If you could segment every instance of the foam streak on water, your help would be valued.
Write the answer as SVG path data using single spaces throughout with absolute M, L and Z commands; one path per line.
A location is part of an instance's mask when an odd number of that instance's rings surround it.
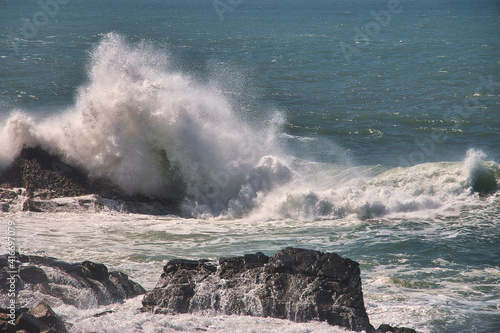
M 447 331 L 448 324 L 457 331 L 469 327 L 480 328 L 484 323 L 479 318 L 485 318 L 490 330 L 494 325 L 494 317 L 498 312 L 498 285 L 500 277 L 497 254 L 487 251 L 499 242 L 499 218 L 492 220 L 488 216 L 499 215 L 499 197 L 491 197 L 452 216 L 430 219 L 389 219 L 361 220 L 355 217 L 332 220 L 308 220 L 281 219 L 273 221 L 249 218 L 232 220 L 226 219 L 187 219 L 174 216 L 165 217 L 110 212 L 90 213 L 11 213 L 3 217 L 8 220 L 15 220 L 18 228 L 19 249 L 24 253 L 53 256 L 66 261 L 91 260 L 104 263 L 114 270 L 121 270 L 148 289 L 155 287 L 166 261 L 173 258 L 210 259 L 261 251 L 269 255 L 287 246 L 301 247 L 333 252 L 360 262 L 366 307 L 373 325 L 384 323 L 414 327 L 421 332 Z M 121 305 L 97 308 L 85 306 L 80 309 L 55 302 L 56 310 L 87 332 L 98 328 L 111 329 L 127 316 L 126 325 L 146 325 L 137 331 L 148 332 L 163 325 L 177 325 L 181 331 L 188 331 L 198 327 L 214 326 L 213 331 L 228 331 L 239 324 L 243 328 L 254 325 L 258 329 L 274 331 L 278 327 L 285 327 L 287 332 L 300 332 L 307 329 L 320 332 L 328 329 L 322 324 L 296 324 L 244 317 L 194 317 L 189 315 L 178 317 L 155 317 L 135 311 L 140 305 L 140 298 Z M 113 308 L 117 312 L 108 318 L 87 320 L 87 316 Z M 28 304 L 36 301 L 29 297 L 23 299 Z M 82 300 L 82 304 L 92 304 L 90 300 Z

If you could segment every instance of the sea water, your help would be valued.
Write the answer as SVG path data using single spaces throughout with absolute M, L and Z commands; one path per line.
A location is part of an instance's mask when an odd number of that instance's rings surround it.
M 251 1 L 54 1 L 34 2 L 0 1 L 0 168 L 8 165 L 24 146 L 38 146 L 64 157 L 66 163 L 82 167 L 91 175 L 109 177 L 125 191 L 165 197 L 182 203 L 176 215 L 130 214 L 109 200 L 104 209 L 75 208 L 66 212 L 29 213 L 15 208 L 0 215 L 4 231 L 9 223 L 16 224 L 16 245 L 22 253 L 53 256 L 70 262 L 92 260 L 124 272 L 148 289 L 153 288 L 166 261 L 173 258 L 212 259 L 261 251 L 269 255 L 287 245 L 337 253 L 360 262 L 365 303 L 372 324 L 408 326 L 423 332 L 495 332 L 500 330 L 500 195 L 498 191 L 500 147 L 500 5 L 494 1 L 395 1 Z M 80 309 L 52 300 L 54 309 L 79 331 L 134 332 L 182 331 L 255 332 L 342 332 L 323 323 L 293 323 L 277 319 L 202 315 L 161 316 L 138 312 L 141 297 L 99 309 L 83 298 Z M 23 305 L 34 305 L 38 295 L 22 295 Z M 78 207 L 76 198 L 62 198 L 61 205 Z M 91 315 L 111 309 L 115 312 L 96 319 Z

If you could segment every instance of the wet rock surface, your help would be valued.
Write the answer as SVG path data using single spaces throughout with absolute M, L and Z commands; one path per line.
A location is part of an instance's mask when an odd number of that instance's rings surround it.
M 151 311 L 160 315 L 164 313 L 172 314 L 201 312 L 210 315 L 233 314 L 280 318 L 298 322 L 323 321 L 357 331 L 365 331 L 369 333 L 416 333 L 414 329 L 381 325 L 376 331 L 370 323 L 364 307 L 359 268 L 357 263 L 334 254 L 302 249 L 285 248 L 271 257 L 259 253 L 230 258 L 223 258 L 217 261 L 201 260 L 171 260 L 164 267 L 164 271 L 156 287 L 144 295 L 142 311 Z M 49 305 L 66 304 L 86 309 L 119 302 L 146 292 L 141 286 L 129 279 L 127 275 L 119 272 L 109 272 L 105 265 L 89 261 L 78 263 L 67 263 L 54 258 L 16 254 L 15 268 L 17 267 L 16 289 L 20 303 L 33 308 L 19 308 L 18 304 L 14 312 L 5 305 L 9 284 L 0 285 L 0 294 L 4 308 L 0 308 L 0 332 L 70 332 L 72 324 L 64 322 Z M 8 281 L 12 273 L 9 260 L 13 256 L 1 255 L 0 260 L 0 280 Z M 98 318 L 114 312 L 114 309 L 97 312 L 93 317 Z
M 375 332 L 374 328 L 370 323 L 364 306 L 359 267 L 358 263 L 341 257 L 333 253 L 322 253 L 318 251 L 290 248 L 278 251 L 272 258 L 259 253 L 214 261 L 171 260 L 165 265 L 163 273 L 156 287 L 145 295 L 143 302 L 144 310 L 159 313 L 184 313 L 203 312 L 217 314 L 232 314 L 280 318 L 300 322 L 315 320 L 323 321 L 357 331 Z
M 105 265 L 87 261 L 79 263 L 67 263 L 54 258 L 20 254 L 16 256 L 17 261 L 15 265 L 18 269 L 18 274 L 16 278 L 16 287 L 20 299 L 34 297 L 41 299 L 48 299 L 81 308 L 110 304 L 146 293 L 143 287 L 129 279 L 126 274 L 119 272 L 109 272 Z M 0 280 L 5 281 L 12 275 L 8 255 L 1 255 L 0 260 Z M 7 294 L 8 283 L 3 283 L 0 287 L 2 294 Z
M 21 152 L 19 157 L 5 170 L 0 174 L 0 183 L 7 184 L 12 187 L 21 187 L 26 189 L 28 196 L 33 198 L 35 191 L 41 192 L 42 197 L 48 198 L 53 197 L 79 196 L 89 194 L 97 194 L 106 197 L 125 196 L 125 194 L 109 182 L 107 182 L 103 179 L 95 180 L 89 178 L 85 172 L 75 166 L 71 166 L 63 162 L 61 158 L 51 154 L 38 147 L 36 148 L 24 148 Z
M 8 212 L 13 210 L 39 212 L 53 212 L 73 210 L 82 208 L 97 211 L 107 208 L 108 209 L 134 213 L 165 214 L 176 212 L 178 203 L 158 197 L 153 197 L 137 194 L 126 193 L 107 179 L 90 177 L 85 171 L 77 167 L 66 164 L 63 159 L 47 152 L 39 147 L 34 148 L 23 148 L 20 154 L 8 168 L 0 171 L 0 212 Z M 61 202 L 53 199 L 65 197 L 79 197 L 88 196 L 77 200 L 73 203 Z M 114 199 L 113 203 L 105 199 Z
M 41 300 L 36 306 L 30 309 L 25 308 L 12 312 L 8 309 L 0 309 L 0 332 L 19 332 L 42 333 L 68 333 L 68 326 L 52 309 L 48 304 Z
M 376 333 L 386 333 L 390 332 L 395 333 L 417 333 L 414 329 L 403 327 L 395 327 L 385 324 L 383 324 L 379 326 L 379 327 L 376 331 Z

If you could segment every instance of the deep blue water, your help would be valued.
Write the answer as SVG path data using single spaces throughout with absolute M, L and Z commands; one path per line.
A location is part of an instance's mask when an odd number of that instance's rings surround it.
M 274 107 L 286 114 L 285 132 L 295 135 L 324 138 L 338 145 L 359 164 L 407 165 L 430 161 L 461 160 L 468 148 L 479 148 L 496 161 L 499 156 L 500 131 L 499 108 L 500 5 L 495 1 L 283 1 L 242 1 L 217 11 L 212 1 L 68 1 L 47 7 L 48 16 L 35 1 L 2 1 L 0 18 L 2 114 L 6 114 L 11 107 L 23 108 L 38 113 L 50 113 L 73 102 L 76 90 L 86 79 L 85 67 L 89 51 L 108 31 L 121 33 L 132 42 L 144 39 L 165 47 L 174 56 L 179 69 L 204 79 L 218 74 L 228 81 L 243 79 L 247 93 L 238 96 L 242 112 L 258 117 Z M 324 161 L 334 158 L 319 147 L 310 147 L 314 152 L 314 158 Z

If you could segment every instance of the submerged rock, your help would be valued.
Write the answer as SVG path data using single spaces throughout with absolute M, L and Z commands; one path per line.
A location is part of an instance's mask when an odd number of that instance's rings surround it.
M 130 280 L 126 274 L 119 272 L 109 272 L 105 265 L 87 261 L 79 263 L 68 263 L 49 257 L 44 257 L 29 255 L 16 255 L 18 271 L 15 281 L 18 300 L 21 304 L 27 304 L 44 299 L 51 300 L 51 304 L 56 303 L 61 303 L 72 305 L 79 308 L 85 308 L 109 304 L 140 295 L 146 292 L 142 286 Z M 1 255 L 0 260 L 0 279 L 5 282 L 12 274 L 8 255 Z M 0 286 L 1 295 L 7 295 L 9 286 L 5 283 Z M 4 306 L 8 300 L 1 297 Z
M 164 271 L 156 287 L 145 295 L 143 302 L 144 310 L 169 314 L 199 312 L 217 314 L 232 314 L 280 318 L 300 322 L 305 322 L 314 320 L 323 321 L 357 331 L 373 332 L 374 328 L 370 323 L 364 306 L 359 267 L 357 262 L 343 258 L 333 253 L 322 253 L 318 251 L 290 248 L 278 251 L 272 258 L 260 253 L 213 261 L 171 260 L 164 267 Z

